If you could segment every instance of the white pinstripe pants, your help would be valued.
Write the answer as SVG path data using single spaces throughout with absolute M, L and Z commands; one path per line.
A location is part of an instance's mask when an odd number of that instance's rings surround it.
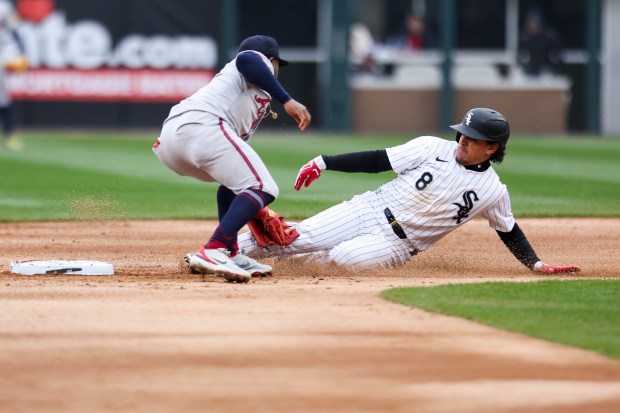
M 269 256 L 279 256 L 284 257 L 299 254 L 315 253 L 312 258 L 324 263 L 332 262 L 346 267 L 355 268 L 391 267 L 405 264 L 411 257 L 409 244 L 395 235 L 381 209 L 373 207 L 367 198 L 375 196 L 370 191 L 330 208 L 299 223 L 292 224 L 301 235 L 287 247 L 281 247 L 276 245 L 265 248 L 259 247 L 250 232 L 241 234 L 238 239 L 240 251 L 245 254 L 257 258 Z

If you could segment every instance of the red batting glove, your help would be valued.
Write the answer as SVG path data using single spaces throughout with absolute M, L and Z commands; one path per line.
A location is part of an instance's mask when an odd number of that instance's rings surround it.
M 307 187 L 315 180 L 319 178 L 321 174 L 321 169 L 317 163 L 315 158 L 302 166 L 297 176 L 296 181 L 294 186 L 297 191 L 301 188 L 302 184 Z
M 534 270 L 540 272 L 544 272 L 549 274 L 564 273 L 576 272 L 580 271 L 580 267 L 570 266 L 559 266 L 549 265 L 540 261 L 535 264 Z

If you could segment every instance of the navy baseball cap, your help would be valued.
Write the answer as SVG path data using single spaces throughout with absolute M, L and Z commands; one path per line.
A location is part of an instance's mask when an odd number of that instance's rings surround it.
M 274 58 L 278 60 L 280 66 L 285 66 L 289 64 L 289 62 L 279 57 L 279 47 L 277 41 L 271 37 L 263 35 L 256 35 L 247 38 L 240 43 L 239 52 L 250 50 L 258 51 L 269 58 Z

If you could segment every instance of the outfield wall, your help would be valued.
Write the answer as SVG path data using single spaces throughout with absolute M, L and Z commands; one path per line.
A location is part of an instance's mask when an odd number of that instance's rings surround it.
M 602 119 L 601 125 L 602 133 L 609 135 L 620 135 L 620 118 L 618 115 L 618 108 L 620 108 L 620 79 L 618 75 L 620 72 L 620 24 L 620 2 L 613 0 L 606 0 L 604 3 L 603 18 L 603 59 L 604 63 L 602 71 L 602 111 L 601 115 Z
M 27 43 L 30 71 L 11 75 L 10 88 L 16 99 L 15 111 L 18 127 L 75 127 L 152 128 L 160 126 L 172 105 L 210 80 L 219 67 L 234 55 L 239 40 L 248 35 L 265 32 L 279 39 L 283 56 L 293 63 L 279 74 L 286 90 L 310 109 L 313 115 L 313 130 L 329 126 L 330 116 L 351 121 L 351 130 L 390 132 L 395 127 L 413 130 L 409 126 L 417 115 L 416 129 L 437 130 L 439 104 L 435 96 L 425 92 L 396 98 L 407 102 L 402 105 L 391 102 L 396 110 L 380 113 L 388 104 L 354 113 L 343 107 L 349 100 L 344 67 L 334 76 L 326 75 L 332 55 L 333 37 L 328 36 L 333 9 L 329 5 L 350 4 L 350 22 L 367 21 L 378 43 L 388 44 L 387 36 L 398 29 L 407 10 L 425 5 L 430 28 L 438 30 L 441 2 L 427 0 L 397 2 L 390 0 L 357 1 L 323 0 L 287 0 L 287 8 L 273 0 L 254 2 L 234 0 L 98 0 L 14 0 L 22 12 L 26 3 L 47 4 L 50 9 L 34 16 L 27 15 L 20 29 Z M 584 27 L 585 4 L 567 1 L 567 7 L 548 4 L 546 11 L 548 19 L 561 29 L 567 45 L 563 58 L 562 75 L 570 80 L 570 91 L 560 88 L 553 93 L 546 89 L 545 103 L 533 107 L 553 108 L 546 118 L 541 110 L 531 110 L 524 124 L 534 132 L 584 131 L 586 127 L 588 89 Z M 475 0 L 458 1 L 457 28 L 458 37 L 455 64 L 459 64 L 459 54 L 474 52 L 484 54 L 487 64 L 497 67 L 512 67 L 518 33 L 526 2 L 515 0 L 496 0 L 493 7 L 476 16 L 485 19 L 467 23 L 463 9 Z M 619 86 L 614 74 L 620 71 L 617 40 L 619 29 L 611 24 L 619 19 L 617 1 L 601 0 L 605 7 L 602 14 L 606 30 L 602 53 L 601 126 L 608 133 L 620 130 L 613 109 L 618 107 Z M 506 89 L 518 89 L 514 83 L 495 92 L 468 86 L 457 90 L 455 113 L 458 118 L 462 110 L 458 102 L 468 102 L 468 92 L 474 105 L 501 106 L 511 119 L 519 120 L 526 104 L 529 109 L 533 95 L 523 99 Z M 263 129 L 291 129 L 295 126 L 288 116 L 280 116 L 277 122 L 264 122 Z M 366 93 L 363 97 L 372 106 L 376 99 Z M 275 103 L 274 110 L 282 113 L 281 105 Z M 491 41 L 479 47 L 480 38 Z M 391 61 L 388 66 L 398 67 L 399 61 Z M 493 28 L 492 37 L 483 29 Z M 373 121 L 369 128 L 358 126 Z M 514 115 L 513 106 L 521 110 Z M 351 95 L 351 101 L 362 98 Z

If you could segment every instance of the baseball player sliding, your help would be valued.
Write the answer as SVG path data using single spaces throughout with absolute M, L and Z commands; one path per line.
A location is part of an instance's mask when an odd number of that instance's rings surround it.
M 456 131 L 456 143 L 430 136 L 419 137 L 399 146 L 375 151 L 360 152 L 331 156 L 318 156 L 302 167 L 295 182 L 296 191 L 320 177 L 322 170 L 377 173 L 393 169 L 399 176 L 375 190 L 361 194 L 292 226 L 301 234 L 287 246 L 270 245 L 261 248 L 250 232 L 239 235 L 239 247 L 242 252 L 251 256 L 308 254 L 320 262 L 330 262 L 353 268 L 388 267 L 402 265 L 452 231 L 479 215 L 485 218 L 514 256 L 530 270 L 551 273 L 580 271 L 578 267 L 549 265 L 540 260 L 513 217 L 508 191 L 490 164 L 502 162 L 510 132 L 508 123 L 503 115 L 492 109 L 476 108 L 466 113 L 461 123 L 450 127 Z
M 197 92 L 173 107 L 163 125 L 160 137 L 153 147 L 154 152 L 161 162 L 180 175 L 193 177 L 202 181 L 220 183 L 217 194 L 219 224 L 209 241 L 194 254 L 188 254 L 186 258 L 192 270 L 202 273 L 213 273 L 224 276 L 228 281 L 246 282 L 253 276 L 271 274 L 272 267 L 260 263 L 238 252 L 237 233 L 251 219 L 277 197 L 279 189 L 260 158 L 247 142 L 263 118 L 269 114 L 275 115 L 270 108 L 272 97 L 282 103 L 286 112 L 293 117 L 302 133 L 310 125 L 311 116 L 306 107 L 289 96 L 277 79 L 280 67 L 287 65 L 287 61 L 280 58 L 278 42 L 272 37 L 257 35 L 245 39 L 240 45 L 238 55 L 217 74 L 212 81 Z

